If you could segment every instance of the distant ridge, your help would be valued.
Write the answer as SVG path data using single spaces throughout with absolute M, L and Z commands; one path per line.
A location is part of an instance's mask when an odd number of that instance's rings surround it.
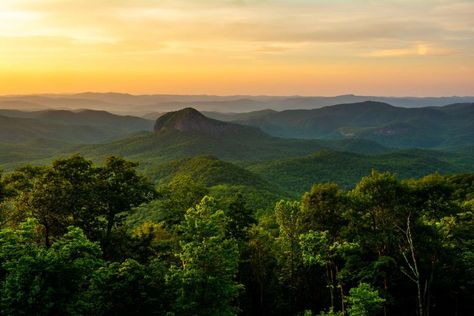
M 467 103 L 455 104 L 439 107 L 406 108 L 398 107 L 382 102 L 370 101 L 341 104 L 309 110 L 302 109 L 277 112 L 269 112 L 262 115 L 261 112 L 247 113 L 245 117 L 234 115 L 230 121 L 259 128 L 270 135 L 279 137 L 317 139 L 336 139 L 355 138 L 371 140 L 388 147 L 401 148 L 418 148 L 458 149 L 464 146 L 474 146 L 474 103 Z
M 474 96 L 456 97 L 393 97 L 371 96 L 361 96 L 349 94 L 337 96 L 261 96 L 239 95 L 228 96 L 206 95 L 168 95 L 164 94 L 136 95 L 117 93 L 89 93 L 69 94 L 16 95 L 0 96 L 0 108 L 7 109 L 37 110 L 52 109 L 73 109 L 86 108 L 98 110 L 106 110 L 115 113 L 139 116 L 154 112 L 164 113 L 170 111 L 174 111 L 180 107 L 194 107 L 200 111 L 213 112 L 240 113 L 270 109 L 279 111 L 293 109 L 314 109 L 337 104 L 362 102 L 367 101 L 374 101 L 387 103 L 397 107 L 419 107 L 442 106 L 457 103 L 474 103 Z

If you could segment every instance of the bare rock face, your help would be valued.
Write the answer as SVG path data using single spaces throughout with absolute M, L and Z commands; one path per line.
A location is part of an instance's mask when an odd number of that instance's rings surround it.
M 236 124 L 224 122 L 208 118 L 195 109 L 193 108 L 186 108 L 181 110 L 173 112 L 170 112 L 158 118 L 155 124 L 154 132 L 160 132 L 168 130 L 174 130 L 182 132 L 191 132 L 215 136 L 242 133 L 248 132 L 250 128 L 254 131 L 259 130 L 253 128 Z

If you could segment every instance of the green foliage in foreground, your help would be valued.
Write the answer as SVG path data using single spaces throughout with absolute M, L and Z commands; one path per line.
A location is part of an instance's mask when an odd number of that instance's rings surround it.
M 382 309 L 385 299 L 380 298 L 378 291 L 370 285 L 366 283 L 362 283 L 357 287 L 353 288 L 349 291 L 349 295 L 347 299 L 348 305 L 348 314 L 351 316 L 364 316 L 373 315 L 377 313 Z
M 2 218 L 0 233 L 0 313 L 7 315 L 327 315 L 369 316 L 374 315 L 469 315 L 474 309 L 474 230 L 474 175 L 459 175 L 445 177 L 436 173 L 417 180 L 399 180 L 394 174 L 373 172 L 359 181 L 353 190 L 347 191 L 334 184 L 317 184 L 299 200 L 280 200 L 271 213 L 257 217 L 244 195 L 226 196 L 216 199 L 208 187 L 183 176 L 161 184 L 155 192 L 148 180 L 137 173 L 135 164 L 116 157 L 109 158 L 103 166 L 96 166 L 78 155 L 43 167 L 25 167 L 0 178 L 0 207 Z
M 31 217 L 36 218 L 44 230 L 44 243 L 48 247 L 54 238 L 63 234 L 69 226 L 73 225 L 81 228 L 89 238 L 100 240 L 106 252 L 113 247 L 113 240 L 112 231 L 114 227 L 120 227 L 123 223 L 126 215 L 132 208 L 152 199 L 155 193 L 154 189 L 150 182 L 135 171 L 137 164 L 115 157 L 109 157 L 102 168 L 93 166 L 91 162 L 80 156 L 75 155 L 68 159 L 61 159 L 54 162 L 51 167 L 23 167 L 10 174 L 5 178 L 4 183 L 9 196 L 9 206 L 15 210 L 8 219 L 11 226 Z

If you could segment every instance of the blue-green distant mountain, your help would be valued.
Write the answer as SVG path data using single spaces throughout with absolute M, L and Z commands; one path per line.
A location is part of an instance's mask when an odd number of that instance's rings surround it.
M 37 139 L 44 139 L 74 143 L 94 143 L 106 141 L 132 133 L 140 131 L 151 131 L 153 127 L 154 122 L 149 120 L 131 116 L 122 116 L 103 111 L 87 110 L 74 111 L 60 110 L 51 110 L 27 112 L 16 110 L 0 110 L 0 142 L 13 142 L 15 143 Z
M 312 96 L 262 96 L 240 95 L 227 96 L 205 95 L 167 95 L 163 94 L 149 95 L 135 95 L 120 93 L 99 93 L 87 92 L 76 94 L 53 94 L 31 95 L 0 96 L 0 108 L 31 110 L 60 109 L 85 109 L 104 110 L 116 113 L 124 113 L 141 116 L 153 113 L 162 113 L 186 107 L 193 107 L 201 111 L 234 112 L 243 112 L 258 111 L 268 109 L 276 110 L 313 109 L 338 104 L 371 101 L 382 102 L 402 107 L 416 107 L 439 106 L 456 103 L 469 103 L 474 102 L 474 96 L 458 97 L 396 97 L 360 96 L 350 94 L 330 97 Z
M 395 107 L 385 103 L 368 101 L 359 103 L 335 105 L 311 110 L 290 110 L 278 112 L 272 111 L 247 113 L 245 116 L 241 114 L 224 116 L 221 118 L 243 124 L 258 127 L 269 134 L 280 137 L 314 139 L 341 139 L 358 138 L 374 141 L 389 147 L 411 148 L 415 147 L 424 148 L 457 149 L 474 145 L 474 103 L 456 104 L 440 107 L 406 108 Z M 214 114 L 217 118 L 220 114 Z
M 32 161 L 50 158 L 80 144 L 103 143 L 140 131 L 151 131 L 154 122 L 139 118 L 128 116 L 121 116 L 102 111 L 85 110 L 76 112 L 60 110 L 26 112 L 15 110 L 0 110 L 0 163 L 4 166 L 16 165 Z

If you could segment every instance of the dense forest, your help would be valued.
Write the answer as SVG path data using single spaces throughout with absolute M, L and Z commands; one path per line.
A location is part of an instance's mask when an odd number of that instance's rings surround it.
M 189 173 L 199 167 L 196 160 L 171 164 L 157 170 L 170 181 L 155 182 L 142 175 L 136 163 L 112 156 L 99 165 L 76 154 L 42 166 L 24 166 L 2 175 L 0 182 L 0 313 L 6 315 L 370 315 L 472 315 L 474 307 L 474 174 L 441 175 L 436 173 L 417 179 L 400 180 L 394 173 L 371 171 L 353 186 L 341 187 L 333 183 L 319 183 L 307 188 L 308 192 L 297 198 L 273 191 L 268 197 L 271 211 L 257 212 L 255 205 L 262 205 L 262 193 L 246 194 L 244 186 L 235 186 L 230 190 Z M 241 183 L 250 183 L 257 188 L 270 181 L 241 172 Z M 210 159 L 214 168 L 226 168 L 239 175 L 238 167 Z

